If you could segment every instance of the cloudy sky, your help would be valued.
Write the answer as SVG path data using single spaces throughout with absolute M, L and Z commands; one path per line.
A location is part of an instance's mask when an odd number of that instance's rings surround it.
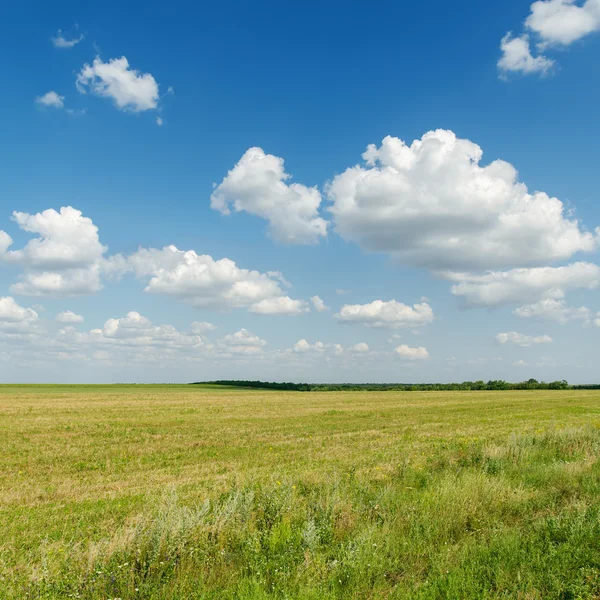
M 272 1 L 203 3 L 132 2 L 124 12 L 120 2 L 5 2 L 0 9 L 0 43 L 4 49 L 0 181 L 0 382 L 173 382 L 225 378 L 313 381 L 429 382 L 484 379 L 598 381 L 597 350 L 600 337 L 600 213 L 597 181 L 600 74 L 600 0 L 485 1 L 379 2 L 376 8 L 339 2 L 304 2 L 293 8 Z

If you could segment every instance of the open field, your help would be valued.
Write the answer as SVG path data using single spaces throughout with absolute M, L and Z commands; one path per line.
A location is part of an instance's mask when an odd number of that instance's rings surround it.
M 1 386 L 0 401 L 0 599 L 44 598 L 261 599 L 469 598 L 574 599 L 600 598 L 600 391 L 302 393 L 192 386 Z

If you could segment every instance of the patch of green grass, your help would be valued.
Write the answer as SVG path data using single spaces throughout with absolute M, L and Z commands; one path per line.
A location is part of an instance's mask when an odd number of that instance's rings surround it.
M 384 392 L 302 393 L 195 386 L 2 386 L 0 394 L 0 598 L 161 599 L 451 599 L 600 599 L 600 392 L 588 391 L 483 392 Z

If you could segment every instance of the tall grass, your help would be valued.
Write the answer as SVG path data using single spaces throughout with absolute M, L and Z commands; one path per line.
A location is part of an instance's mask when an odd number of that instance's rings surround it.
M 600 597 L 600 480 L 598 476 L 599 430 L 588 427 L 509 437 L 504 444 L 489 445 L 483 440 L 460 446 L 453 445 L 428 457 L 426 466 L 396 465 L 385 473 L 359 477 L 350 471 L 317 485 L 302 481 L 250 482 L 196 503 L 182 502 L 173 488 L 145 502 L 145 512 L 97 542 L 72 545 L 43 543 L 27 576 L 15 574 L 4 580 L 6 598 L 150 598 L 154 599 L 363 598 L 490 598 L 567 599 Z
M 0 599 L 192 599 L 506 599 L 600 599 L 600 396 L 599 392 L 397 393 L 279 393 L 266 391 L 143 387 L 0 388 Z

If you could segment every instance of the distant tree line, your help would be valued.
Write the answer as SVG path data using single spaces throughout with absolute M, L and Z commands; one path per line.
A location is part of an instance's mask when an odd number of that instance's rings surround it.
M 194 385 L 216 385 L 236 387 L 282 390 L 303 391 L 312 391 L 312 384 L 285 382 L 270 382 L 243 380 L 219 380 L 215 381 L 194 382 Z
M 570 386 L 567 381 L 541 382 L 533 378 L 523 382 L 513 383 L 502 380 L 478 381 L 468 381 L 460 383 L 406 384 L 326 384 L 320 383 L 314 384 L 286 382 L 270 382 L 243 380 L 221 380 L 206 382 L 195 382 L 195 384 L 207 384 L 262 389 L 286 390 L 295 391 L 451 391 L 474 390 L 486 391 L 501 390 L 555 390 L 578 389 L 600 389 L 600 385 L 588 385 Z

